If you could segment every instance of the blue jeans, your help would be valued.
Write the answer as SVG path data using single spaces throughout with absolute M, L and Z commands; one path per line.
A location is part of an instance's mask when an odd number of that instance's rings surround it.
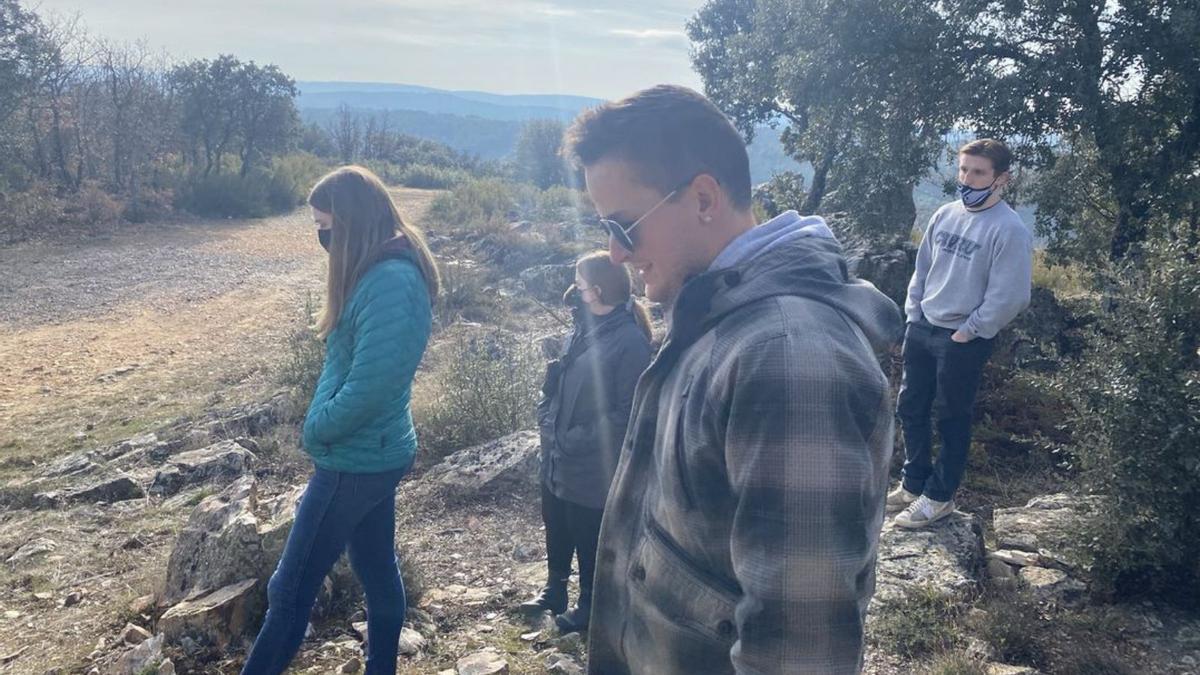
M 901 424 L 905 443 L 905 460 L 903 468 L 903 487 L 911 493 L 924 494 L 934 501 L 950 501 L 964 478 L 969 453 L 973 405 L 984 368 L 993 348 L 993 339 L 976 338 L 966 343 L 956 343 L 950 337 L 954 331 L 922 322 L 908 324 L 903 345 L 903 377 L 897 404 L 897 416 Z M 936 463 L 932 461 L 932 441 L 931 412 L 935 413 L 942 444 Z
M 399 638 L 406 611 L 406 598 L 394 548 L 395 518 L 395 489 L 406 470 L 372 474 L 355 474 L 316 469 L 303 495 L 283 553 L 267 587 L 268 612 L 242 671 L 243 675 L 277 675 L 285 670 L 302 643 L 312 607 L 324 579 L 347 547 L 352 568 L 364 588 L 367 604 L 368 635 L 366 675 L 395 674 Z

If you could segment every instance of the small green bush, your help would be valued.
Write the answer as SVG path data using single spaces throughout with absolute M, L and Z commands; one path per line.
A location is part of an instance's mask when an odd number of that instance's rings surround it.
M 1091 527 L 1080 536 L 1090 553 L 1093 589 L 1119 597 L 1158 596 L 1171 601 L 1192 602 L 1200 595 L 1200 480 L 1200 304 L 1200 244 L 1177 242 L 1148 247 L 1138 264 L 1106 274 L 1108 294 L 1082 360 L 1064 369 L 1057 384 L 1070 404 L 1068 423 L 1074 434 L 1070 449 L 1088 491 L 1109 496 Z
M 324 365 L 325 345 L 317 336 L 312 324 L 317 307 L 316 302 L 311 294 L 306 294 L 300 323 L 288 332 L 286 346 L 286 357 L 280 367 L 278 377 L 281 384 L 291 388 L 296 394 L 295 398 L 306 408 L 314 392 L 316 384 Z
M 489 229 L 501 226 L 518 215 L 517 186 L 495 178 L 473 179 L 458 186 L 447 195 L 439 195 L 430 206 L 430 220 L 455 229 Z
M 441 286 L 435 310 L 435 316 L 439 326 L 449 325 L 459 318 L 475 322 L 492 321 L 499 312 L 500 302 L 498 294 L 493 290 L 487 289 L 483 275 L 477 270 L 458 264 L 447 264 L 440 266 Z
M 494 439 L 519 430 L 533 427 L 540 385 L 545 366 L 534 346 L 512 334 L 497 330 L 493 332 L 457 335 L 441 350 L 431 371 L 418 381 L 414 393 L 413 414 L 420 441 L 420 461 L 423 466 L 432 465 L 450 452 Z

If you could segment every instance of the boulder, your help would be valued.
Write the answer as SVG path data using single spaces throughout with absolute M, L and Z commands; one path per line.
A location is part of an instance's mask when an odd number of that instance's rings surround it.
M 254 478 L 244 476 L 219 494 L 207 497 L 196 506 L 178 537 L 169 558 L 163 601 L 168 604 L 177 603 L 193 593 L 212 590 L 249 578 L 263 578 L 269 573 L 259 528 L 259 522 L 254 512 L 257 496 Z
M 538 433 L 527 430 L 514 433 L 496 440 L 453 453 L 426 472 L 425 480 L 435 483 L 449 497 L 464 498 L 493 491 L 528 487 L 537 483 L 540 458 Z
M 253 453 L 234 441 L 222 441 L 201 449 L 175 455 L 168 464 L 158 471 L 150 488 L 152 494 L 165 496 L 174 494 L 189 485 L 215 480 L 232 480 L 249 471 L 256 458 Z
M 993 514 L 994 529 L 998 548 L 1037 553 L 1039 565 L 1072 571 L 1080 569 L 1079 556 L 1075 552 L 1079 533 L 1084 527 L 1090 514 L 1103 503 L 1103 498 L 1094 496 L 1082 496 L 1060 493 L 1034 498 L 1023 507 L 996 509 Z
M 903 599 L 910 588 L 930 584 L 945 593 L 965 598 L 975 591 L 979 583 L 985 559 L 981 523 L 972 515 L 957 511 L 937 523 L 924 529 L 910 530 L 894 527 L 890 520 L 885 524 L 880 538 L 876 576 L 876 590 L 872 605 L 888 604 Z
M 212 591 L 196 595 L 173 606 L 159 619 L 158 627 L 170 644 L 177 644 L 185 637 L 223 649 L 238 642 L 252 629 L 257 628 L 258 618 L 262 616 L 261 593 L 255 592 L 259 580 L 251 578 Z
M 874 250 L 862 245 L 847 249 L 847 263 L 850 274 L 858 278 L 869 281 L 882 292 L 902 307 L 907 294 L 907 288 L 915 266 L 916 247 L 909 245 L 896 248 L 885 247 L 881 250 Z

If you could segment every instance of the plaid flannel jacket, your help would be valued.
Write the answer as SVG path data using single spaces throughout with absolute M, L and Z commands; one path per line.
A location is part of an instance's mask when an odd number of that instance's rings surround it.
M 874 570 L 893 435 L 893 419 L 888 384 L 875 355 L 898 340 L 903 328 L 898 307 L 868 283 L 849 280 L 839 244 L 831 239 L 804 238 L 771 250 L 739 267 L 706 273 L 688 281 L 673 308 L 670 335 L 637 387 L 632 416 L 603 520 L 596 571 L 589 643 L 589 673 L 594 675 L 736 673 L 855 673 L 861 668 L 865 612 L 874 588 Z

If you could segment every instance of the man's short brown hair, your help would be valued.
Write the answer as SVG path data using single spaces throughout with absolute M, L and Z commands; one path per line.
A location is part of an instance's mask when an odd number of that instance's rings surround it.
M 994 139 L 986 138 L 972 141 L 962 146 L 958 152 L 962 154 L 985 157 L 991 161 L 994 171 L 997 176 L 1010 170 L 1014 155 L 1004 142 Z
M 579 166 L 589 166 L 604 158 L 613 157 L 630 163 L 643 184 L 655 188 L 664 196 L 698 174 L 705 173 L 717 180 L 736 208 L 749 209 L 751 202 L 749 162 L 744 140 L 730 121 L 711 101 L 691 89 L 673 85 L 660 85 L 634 93 L 621 100 L 606 103 L 581 113 L 565 134 L 564 154 Z

